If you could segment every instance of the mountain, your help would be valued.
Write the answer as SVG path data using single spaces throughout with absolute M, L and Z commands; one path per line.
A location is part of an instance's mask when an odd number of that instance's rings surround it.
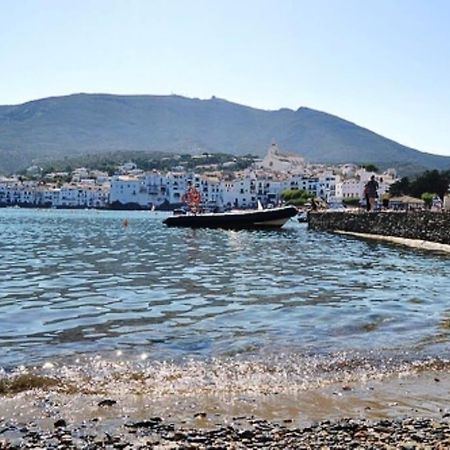
M 204 152 L 222 152 L 240 155 L 249 153 L 263 155 L 270 144 L 275 141 L 281 149 L 302 154 L 310 162 L 339 163 L 343 162 L 372 163 L 381 167 L 394 166 L 410 170 L 441 168 L 450 168 L 450 158 L 421 152 L 401 145 L 343 119 L 326 113 L 303 107 L 295 111 L 288 109 L 273 111 L 261 110 L 233 103 L 214 97 L 208 100 L 193 99 L 177 96 L 123 96 L 103 94 L 75 94 L 67 96 L 47 98 L 12 106 L 0 106 L 0 172 L 9 172 L 28 166 L 34 161 L 58 159 L 79 154 L 92 154 L 117 150 L 134 150 L 193 153 Z

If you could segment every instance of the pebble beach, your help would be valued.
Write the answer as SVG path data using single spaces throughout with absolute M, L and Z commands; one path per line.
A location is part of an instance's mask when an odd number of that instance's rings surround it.
M 119 389 L 87 393 L 85 389 L 68 393 L 52 385 L 22 391 L 0 397 L 0 450 L 21 449 L 230 449 L 441 449 L 450 448 L 450 377 L 447 364 L 404 374 L 392 374 L 376 379 L 349 382 L 335 381 L 314 389 L 280 392 L 263 392 L 235 391 L 225 395 L 215 395 L 198 388 L 190 392 L 160 395 L 154 390 L 148 390 L 142 385 L 143 391 L 140 395 Z
M 332 422 L 324 421 L 302 428 L 293 427 L 288 424 L 278 424 L 264 420 L 244 417 L 236 418 L 234 423 L 209 429 L 179 427 L 158 417 L 151 417 L 144 421 L 125 423 L 120 429 L 99 435 L 86 431 L 86 426 L 69 426 L 62 419 L 54 423 L 54 430 L 45 432 L 31 424 L 21 425 L 1 421 L 1 435 L 13 432 L 18 438 L 14 444 L 4 439 L 0 440 L 0 449 L 6 450 L 30 448 L 37 449 L 156 449 L 262 449 L 266 448 L 275 449 L 401 449 L 405 450 L 422 449 L 444 450 L 450 448 L 450 422 L 448 413 L 441 421 L 423 418 L 407 418 L 392 420 L 369 421 L 358 419 L 344 419 Z

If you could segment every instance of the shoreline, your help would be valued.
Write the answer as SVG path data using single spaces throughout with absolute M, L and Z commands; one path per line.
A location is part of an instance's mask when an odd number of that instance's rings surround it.
M 27 391 L 14 395 L 0 397 L 0 449 L 23 448 L 27 446 L 47 448 L 55 444 L 71 448 L 105 448 L 108 444 L 113 448 L 268 448 L 298 448 L 302 446 L 315 448 L 325 445 L 346 448 L 352 442 L 361 446 L 372 444 L 381 449 L 385 445 L 414 445 L 418 448 L 425 444 L 434 448 L 447 448 L 450 443 L 450 374 L 446 367 L 439 370 L 429 369 L 415 373 L 398 373 L 376 378 L 336 382 L 293 394 L 288 390 L 269 394 L 233 393 L 218 395 L 211 392 L 200 395 L 196 392 L 177 395 L 166 394 L 161 397 L 117 392 L 62 394 L 52 388 Z
M 358 211 L 315 212 L 308 214 L 308 228 L 312 230 L 336 232 L 374 239 L 384 239 L 390 242 L 409 246 L 415 248 L 422 248 L 426 250 L 435 250 L 448 253 L 450 245 L 450 211 L 432 211 L 428 210 L 403 212 L 388 210 L 366 212 Z
M 409 247 L 421 250 L 434 251 L 442 252 L 450 254 L 450 244 L 443 244 L 435 242 L 417 239 L 406 238 L 393 236 L 388 236 L 376 234 L 365 233 L 335 230 L 336 234 L 352 236 L 366 239 L 377 240 L 392 243 Z
M 233 423 L 215 427 L 211 429 L 178 427 L 155 415 L 148 420 L 127 424 L 128 431 L 116 430 L 112 432 L 95 433 L 82 427 L 70 427 L 62 420 L 56 423 L 53 431 L 43 432 L 32 426 L 22 426 L 20 432 L 22 436 L 15 444 L 0 438 L 0 450 L 17 450 L 25 448 L 43 449 L 48 448 L 81 449 L 153 449 L 157 450 L 194 449 L 259 449 L 263 448 L 280 449 L 295 449 L 366 448 L 389 449 L 395 448 L 408 449 L 429 449 L 444 450 L 450 447 L 450 423 L 448 419 L 437 420 L 410 417 L 399 419 L 374 421 L 346 418 L 334 422 L 322 421 L 308 427 L 292 427 L 288 423 L 280 424 L 250 417 L 238 417 Z

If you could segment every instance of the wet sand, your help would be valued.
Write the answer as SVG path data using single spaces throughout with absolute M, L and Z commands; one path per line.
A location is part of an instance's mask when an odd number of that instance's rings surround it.
M 157 445 L 162 448 L 269 448 L 302 447 L 315 449 L 318 444 L 348 448 L 346 444 L 368 445 L 367 437 L 372 436 L 378 444 L 373 448 L 413 441 L 414 446 L 409 448 L 450 448 L 450 373 L 445 369 L 420 371 L 416 373 L 396 374 L 346 382 L 334 382 L 312 389 L 290 391 L 288 381 L 284 392 L 241 392 L 217 393 L 195 390 L 179 395 L 166 394 L 153 396 L 147 392 L 140 395 L 107 388 L 101 393 L 62 393 L 53 387 L 0 396 L 0 448 L 50 447 L 69 448 L 134 448 Z

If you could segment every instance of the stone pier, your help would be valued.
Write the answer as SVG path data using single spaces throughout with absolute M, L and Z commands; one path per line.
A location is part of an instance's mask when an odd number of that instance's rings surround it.
M 308 223 L 309 229 L 325 231 L 344 232 L 353 234 L 366 235 L 365 237 L 392 237 L 450 245 L 450 212 L 420 211 L 383 211 L 377 212 L 353 211 L 326 211 L 324 212 L 311 212 L 308 216 Z

